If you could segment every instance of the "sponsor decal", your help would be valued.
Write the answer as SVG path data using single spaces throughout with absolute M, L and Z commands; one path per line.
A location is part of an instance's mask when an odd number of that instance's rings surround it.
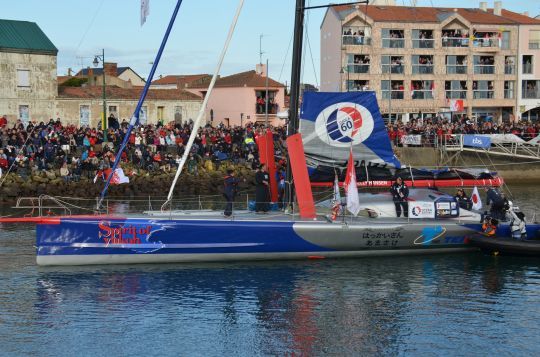
M 409 206 L 409 217 L 412 218 L 435 218 L 435 211 L 433 203 L 427 202 L 416 202 L 414 203 L 410 203 Z
M 318 115 L 315 122 L 315 130 L 320 139 L 330 145 L 338 147 L 347 147 L 359 144 L 366 140 L 372 134 L 374 127 L 374 123 L 372 114 L 366 107 L 352 102 L 341 102 L 329 106 L 323 109 Z
M 109 222 L 102 221 L 98 225 L 98 238 L 103 240 L 107 244 L 140 244 L 147 241 L 147 239 L 152 231 L 152 225 L 142 226 L 129 225 L 125 226 L 121 224 L 114 226 Z

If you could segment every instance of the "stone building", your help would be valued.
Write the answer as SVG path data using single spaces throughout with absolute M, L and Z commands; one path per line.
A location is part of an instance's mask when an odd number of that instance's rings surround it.
M 109 62 L 105 62 L 104 68 L 105 72 L 105 80 L 107 85 L 114 85 L 123 88 L 131 88 L 134 86 L 145 86 L 145 80 L 137 74 L 134 70 L 129 67 L 118 67 L 117 63 Z M 76 75 L 76 77 L 87 78 L 88 80 L 87 84 L 91 86 L 98 86 L 102 85 L 103 77 L 103 68 L 93 68 L 89 67 L 80 71 Z
M 26 123 L 30 118 L 38 120 L 48 120 L 55 111 L 55 99 L 57 91 L 57 49 L 36 23 L 24 21 L 0 20 L 0 115 L 6 115 L 10 123 L 20 119 Z
M 376 92 L 383 117 L 392 118 L 429 117 L 441 112 L 449 114 L 451 101 L 463 101 L 464 109 L 462 113 L 478 119 L 511 120 L 521 115 L 518 103 L 518 88 L 521 84 L 518 74 L 522 71 L 523 57 L 520 53 L 521 27 L 540 25 L 540 21 L 529 17 L 502 9 L 502 3 L 497 1 L 494 9 L 488 9 L 486 3 L 481 3 L 481 8 L 447 8 L 364 5 L 358 6 L 349 5 L 337 6 L 328 9 L 321 25 L 321 91 L 340 91 L 371 90 Z

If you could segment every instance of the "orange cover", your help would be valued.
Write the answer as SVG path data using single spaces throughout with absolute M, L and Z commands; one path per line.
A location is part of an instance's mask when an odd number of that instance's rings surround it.
M 289 158 L 294 180 L 294 185 L 299 206 L 300 212 L 300 216 L 303 218 L 315 218 L 316 214 L 310 182 L 307 168 L 301 134 L 297 133 L 287 138 L 287 142 Z

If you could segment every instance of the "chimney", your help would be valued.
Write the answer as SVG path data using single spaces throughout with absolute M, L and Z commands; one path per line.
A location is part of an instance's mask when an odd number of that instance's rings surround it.
M 482 1 L 481 3 L 480 1 L 480 7 L 479 5 L 481 11 L 487 12 L 487 2 Z
M 267 74 L 266 64 L 257 64 L 256 67 L 256 73 L 266 78 Z
M 94 76 L 93 69 L 94 68 L 88 67 L 87 68 L 87 77 L 89 77 L 89 78 Z
M 523 15 L 529 17 L 529 13 L 530 12 L 527 11 L 523 12 Z
M 104 71 L 107 76 L 110 76 L 117 77 L 117 63 L 107 62 L 105 62 L 104 65 Z
M 494 15 L 501 16 L 502 16 L 502 1 L 495 1 L 494 4 Z

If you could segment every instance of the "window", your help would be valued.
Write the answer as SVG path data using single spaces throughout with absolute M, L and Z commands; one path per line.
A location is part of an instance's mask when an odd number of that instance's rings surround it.
M 413 29 L 412 32 L 412 40 L 413 48 L 433 48 L 434 46 L 433 31 L 431 30 L 425 30 Z
M 382 73 L 388 73 L 403 74 L 404 72 L 404 57 L 402 56 L 381 56 Z
M 467 95 L 467 81 L 459 81 L 455 80 L 453 81 L 445 81 L 445 86 L 446 98 L 449 99 L 466 99 Z
M 348 54 L 347 56 L 348 60 L 347 65 L 347 72 L 350 73 L 360 73 L 362 74 L 369 73 L 370 60 L 369 56 L 365 55 Z
M 17 72 L 17 87 L 22 88 L 29 88 L 30 86 L 30 72 L 31 71 L 27 70 L 18 69 Z
M 502 34 L 501 39 L 502 37 L 501 45 L 501 49 L 510 49 L 510 32 L 508 31 L 503 31 Z
M 469 35 L 468 31 L 459 29 L 446 29 L 442 31 L 442 47 L 469 47 Z
M 523 55 L 522 62 L 522 73 L 525 74 L 532 74 L 533 62 L 533 56 L 531 55 Z
M 117 106 L 113 105 L 112 105 L 108 107 L 109 114 L 111 114 L 116 118 L 118 118 L 118 110 Z
M 446 56 L 446 73 L 449 74 L 467 74 L 467 56 L 460 56 L 448 55 L 450 56 Z
M 534 80 L 525 80 L 523 81 L 522 82 L 522 98 L 525 99 L 540 99 L 540 81 Z
M 540 49 L 540 30 L 530 30 L 529 33 L 529 49 Z
M 494 56 L 474 56 L 474 73 L 477 74 L 494 74 L 495 72 L 494 60 Z
M 411 93 L 412 99 L 433 99 L 434 82 L 429 80 L 427 81 L 412 81 L 411 84 Z
M 404 99 L 404 88 L 403 81 L 401 80 L 397 81 L 393 81 L 383 80 L 382 82 L 381 80 L 382 98 L 385 99 Z
M 90 124 L 90 106 L 88 105 L 80 105 L 80 119 L 79 117 L 80 122 L 80 126 L 89 126 Z
M 507 99 L 514 99 L 514 92 L 515 82 L 513 81 L 505 81 L 504 84 L 504 98 Z
M 478 31 L 474 33 L 473 47 L 500 47 L 501 38 L 502 34 L 499 32 Z
M 29 121 L 29 106 L 27 105 L 19 105 L 19 118 L 23 123 L 25 126 L 25 128 Z
M 512 75 L 516 73 L 515 70 L 515 62 L 516 64 L 515 57 L 513 56 L 506 56 L 505 59 L 505 74 L 507 74 Z
M 175 106 L 174 111 L 175 109 L 174 119 L 175 123 L 181 124 L 182 122 L 183 116 L 182 114 L 183 110 L 182 106 Z
M 474 99 L 493 99 L 494 95 L 494 92 L 493 81 L 473 81 L 473 95 Z
M 412 74 L 433 74 L 433 56 L 431 55 L 413 55 L 412 58 Z
M 369 81 L 367 80 L 349 80 L 347 83 L 347 91 L 367 91 L 371 90 L 369 86 Z
M 157 109 L 157 118 L 158 122 L 162 122 L 164 119 L 164 107 L 162 106 L 158 106 Z
M 382 41 L 382 48 L 404 48 L 404 30 L 385 29 L 381 29 Z
M 256 97 L 256 114 L 266 114 L 266 90 L 261 90 L 259 91 L 255 91 Z M 268 104 L 268 114 L 276 114 L 278 110 L 278 106 L 275 102 L 275 97 L 277 93 L 276 91 L 268 91 L 268 95 L 269 99 Z

